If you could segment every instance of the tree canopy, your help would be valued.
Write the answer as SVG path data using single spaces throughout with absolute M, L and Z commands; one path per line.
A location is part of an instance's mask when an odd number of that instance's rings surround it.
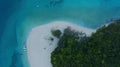
M 85 33 L 81 32 L 78 32 L 70 29 L 69 27 L 65 29 L 63 34 L 60 39 L 57 45 L 59 46 L 52 52 L 51 61 L 53 65 L 53 67 L 120 67 L 120 20 L 116 20 L 118 21 L 113 21 L 115 22 L 108 25 L 109 26 L 104 26 L 100 28 L 94 33 L 89 37 L 87 37 Z

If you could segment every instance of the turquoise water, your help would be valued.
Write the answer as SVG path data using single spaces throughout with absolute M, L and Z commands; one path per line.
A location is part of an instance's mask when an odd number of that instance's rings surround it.
M 109 21 L 113 20 L 118 19 L 120 18 L 120 1 L 118 0 L 60 0 L 62 1 L 56 0 L 11 0 L 10 2 L 6 0 L 1 0 L 0 3 L 0 67 L 29 67 L 29 62 L 28 64 L 26 52 L 23 51 L 23 46 L 25 45 L 26 41 L 27 38 L 30 31 L 33 27 L 45 24 L 56 20 L 69 21 L 79 25 L 94 29 L 98 28 L 99 27 L 104 24 L 109 23 Z M 52 1 L 54 2 L 51 2 Z

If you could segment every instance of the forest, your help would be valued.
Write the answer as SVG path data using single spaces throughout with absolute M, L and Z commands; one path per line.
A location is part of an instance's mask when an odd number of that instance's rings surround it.
M 113 21 L 107 26 L 105 25 L 101 27 L 94 33 L 93 32 L 91 36 L 86 36 L 86 34 L 82 32 L 80 32 L 73 30 L 69 27 L 65 29 L 63 34 L 60 38 L 60 31 L 54 31 L 54 34 L 57 33 L 56 35 L 58 38 L 59 36 L 59 41 L 57 45 L 57 47 L 51 54 L 51 61 L 53 65 L 53 67 L 120 67 L 120 20 L 115 20 L 117 21 Z M 58 33 L 58 36 L 57 35 Z

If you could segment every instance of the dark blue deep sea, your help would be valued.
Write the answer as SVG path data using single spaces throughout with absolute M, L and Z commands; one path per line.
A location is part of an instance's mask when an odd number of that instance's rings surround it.
M 29 67 L 29 61 L 28 63 L 26 52 L 24 52 L 23 47 L 26 43 L 26 40 L 28 35 L 30 31 L 33 27 L 48 23 L 51 21 L 58 20 L 70 21 L 76 24 L 90 28 L 95 29 L 101 26 L 102 25 L 106 24 L 113 20 L 116 20 L 120 18 L 120 0 L 0 0 L 0 67 Z
M 7 25 L 8 23 L 8 25 L 12 23 L 13 22 L 8 21 L 10 17 L 14 14 L 15 11 L 17 11 L 17 7 L 18 8 L 20 4 L 20 0 L 0 0 L 0 67 L 23 67 L 21 59 L 20 59 L 21 57 L 17 51 L 16 49 L 17 45 L 17 42 L 15 28 L 15 23 L 13 23 L 14 25 L 9 28 L 11 28 L 8 33 L 7 32 L 7 36 L 5 32 L 6 31 L 7 31 L 9 30 L 5 30 Z

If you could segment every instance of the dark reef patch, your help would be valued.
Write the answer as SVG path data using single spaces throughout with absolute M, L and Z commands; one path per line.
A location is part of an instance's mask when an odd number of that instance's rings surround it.
M 23 54 L 16 51 L 13 53 L 12 60 L 10 67 L 23 67 L 21 56 Z

